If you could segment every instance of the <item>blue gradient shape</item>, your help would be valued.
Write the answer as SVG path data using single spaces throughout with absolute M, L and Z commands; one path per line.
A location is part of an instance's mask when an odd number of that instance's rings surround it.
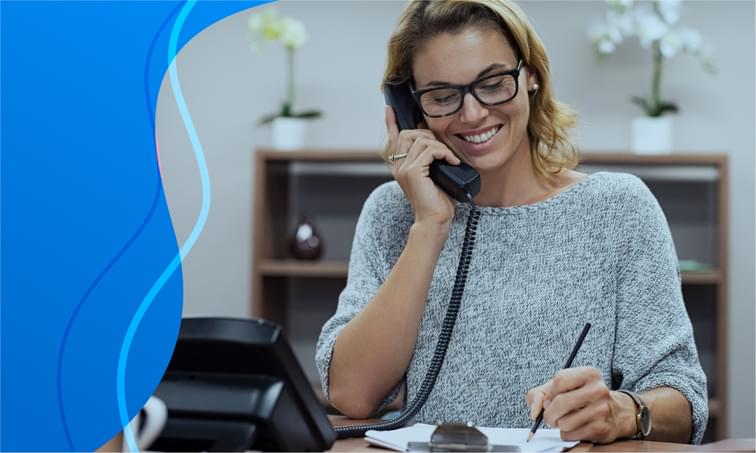
M 0 382 L 0 450 L 30 451 L 94 450 L 123 427 L 117 409 L 116 382 L 117 358 L 129 324 L 140 304 L 179 251 L 161 187 L 154 182 L 159 180 L 154 139 L 154 111 L 159 87 L 166 70 L 168 37 L 159 27 L 178 6 L 178 2 L 4 2 L 0 2 L 0 88 L 2 92 L 0 194 L 2 205 L 0 339 L 2 374 Z M 182 278 L 179 270 L 167 278 L 135 331 L 125 369 L 126 412 L 130 419 L 154 390 L 172 353 L 181 316 Z M 201 2 L 193 9 L 177 39 L 177 50 L 204 28 L 223 17 L 254 5 L 250 2 Z M 65 349 L 61 343 L 69 323 Z M 151 45 L 155 51 L 144 65 Z
M 91 293 L 102 279 L 141 234 L 154 213 L 162 194 L 162 185 L 159 173 L 156 179 L 154 196 L 149 211 L 135 232 L 107 265 L 101 271 L 90 285 L 74 309 L 72 315 L 67 322 L 59 350 L 57 368 L 58 409 L 69 449 L 74 450 L 74 446 L 69 429 L 62 397 L 63 391 L 63 382 L 62 367 L 68 339 L 73 325 L 83 304 L 88 300 Z M 151 91 L 149 85 L 149 69 L 155 47 L 164 29 L 173 18 L 181 6 L 179 3 L 164 20 L 153 37 L 149 47 L 144 65 L 143 78 L 146 110 L 152 130 L 155 130 L 154 107 L 155 103 L 151 101 L 149 94 Z

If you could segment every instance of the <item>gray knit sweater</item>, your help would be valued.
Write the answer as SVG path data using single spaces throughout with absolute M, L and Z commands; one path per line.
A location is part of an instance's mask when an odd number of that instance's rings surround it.
M 585 322 L 593 325 L 573 365 L 598 367 L 610 389 L 621 388 L 641 392 L 664 385 L 679 390 L 691 403 L 694 427 L 691 442 L 700 443 L 707 421 L 706 378 L 699 363 L 690 322 L 683 301 L 675 249 L 664 214 L 651 192 L 635 175 L 601 172 L 592 174 L 551 199 L 523 206 L 502 208 L 482 207 L 477 236 L 461 307 L 444 364 L 431 395 L 415 420 L 419 422 L 471 421 L 480 426 L 529 427 L 530 423 L 525 397 L 528 390 L 547 381 L 562 366 Z M 370 302 L 402 253 L 415 215 L 397 182 L 389 182 L 375 189 L 365 203 L 355 231 L 346 286 L 340 296 L 336 313 L 323 326 L 316 350 L 316 361 L 325 392 L 328 396 L 328 371 L 335 340 L 344 325 Z M 414 353 L 405 378 L 408 402 L 415 397 L 430 363 L 452 289 L 470 206 L 458 203 L 450 231 L 434 273 Z

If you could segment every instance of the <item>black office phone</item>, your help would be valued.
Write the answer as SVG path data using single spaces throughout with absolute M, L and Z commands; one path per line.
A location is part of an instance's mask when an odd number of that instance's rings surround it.
M 279 326 L 264 320 L 233 318 L 184 318 L 174 352 L 165 374 L 155 393 L 167 404 L 168 421 L 160 436 L 150 449 L 156 451 L 322 451 L 331 448 L 337 436 L 323 408 L 315 395 Z

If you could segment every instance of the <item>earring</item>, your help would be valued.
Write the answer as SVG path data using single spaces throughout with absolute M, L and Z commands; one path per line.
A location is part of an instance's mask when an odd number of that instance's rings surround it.
M 536 83 L 537 84 L 533 84 L 533 86 L 531 88 L 530 92 L 535 93 L 539 89 L 539 85 Z

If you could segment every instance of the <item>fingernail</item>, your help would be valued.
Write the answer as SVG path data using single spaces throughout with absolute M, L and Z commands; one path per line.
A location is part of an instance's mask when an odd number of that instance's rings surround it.
M 551 404 L 551 400 L 545 400 L 543 404 L 544 408 L 544 409 L 549 408 L 547 407 Z

